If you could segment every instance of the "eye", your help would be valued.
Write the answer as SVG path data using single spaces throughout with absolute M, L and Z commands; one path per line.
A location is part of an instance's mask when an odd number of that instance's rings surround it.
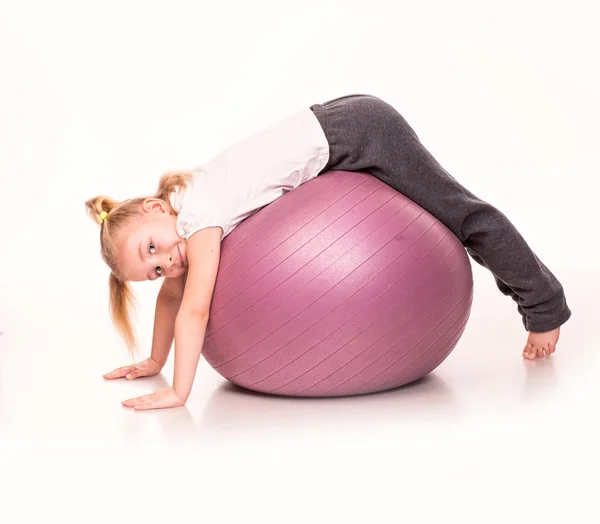
M 149 250 L 150 254 L 155 254 L 156 250 L 156 249 L 155 245 L 151 242 L 150 243 Z M 159 265 L 155 268 L 155 272 L 158 277 L 160 277 L 162 274 L 162 269 Z

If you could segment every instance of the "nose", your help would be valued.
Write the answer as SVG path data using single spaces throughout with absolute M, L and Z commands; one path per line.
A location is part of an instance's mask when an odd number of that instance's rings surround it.
M 176 267 L 178 261 L 178 257 L 177 256 L 170 253 L 168 253 L 167 256 L 169 267 L 172 268 Z

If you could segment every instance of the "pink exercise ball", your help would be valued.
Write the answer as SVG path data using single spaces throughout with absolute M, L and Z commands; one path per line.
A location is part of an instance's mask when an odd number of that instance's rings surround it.
M 280 197 L 238 225 L 222 242 L 222 253 L 203 350 L 207 362 L 226 379 L 246 389 L 277 395 L 321 397 L 363 394 L 390 389 L 415 381 L 437 368 L 457 344 L 469 318 L 473 295 L 472 269 L 464 246 L 444 224 L 400 193 L 367 173 L 333 171 L 323 174 Z

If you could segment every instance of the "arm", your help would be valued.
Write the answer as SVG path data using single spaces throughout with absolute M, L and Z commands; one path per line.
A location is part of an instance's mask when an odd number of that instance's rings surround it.
M 165 279 L 157 297 L 152 344 L 151 358 L 162 367 L 166 364 L 171 348 L 173 342 L 175 321 L 182 301 L 183 292 L 185 284 L 186 275 L 171 279 Z
M 175 358 L 173 388 L 177 397 L 185 402 L 191 391 L 203 343 L 219 264 L 222 230 L 219 226 L 198 231 L 187 240 L 187 256 L 189 267 L 182 300 L 175 322 Z

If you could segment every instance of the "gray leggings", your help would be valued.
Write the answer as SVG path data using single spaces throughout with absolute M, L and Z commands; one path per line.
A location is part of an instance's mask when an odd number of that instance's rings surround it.
M 561 284 L 551 272 L 537 257 L 514 226 L 503 213 L 467 190 L 442 167 L 422 144 L 414 131 L 396 109 L 379 98 L 368 95 L 350 95 L 310 106 L 322 127 L 330 147 L 330 159 L 321 172 L 339 170 L 368 172 L 415 202 L 442 222 L 461 240 L 470 256 L 478 263 L 491 271 L 501 292 L 512 297 L 517 305 L 527 331 L 544 332 L 563 325 L 571 316 Z

